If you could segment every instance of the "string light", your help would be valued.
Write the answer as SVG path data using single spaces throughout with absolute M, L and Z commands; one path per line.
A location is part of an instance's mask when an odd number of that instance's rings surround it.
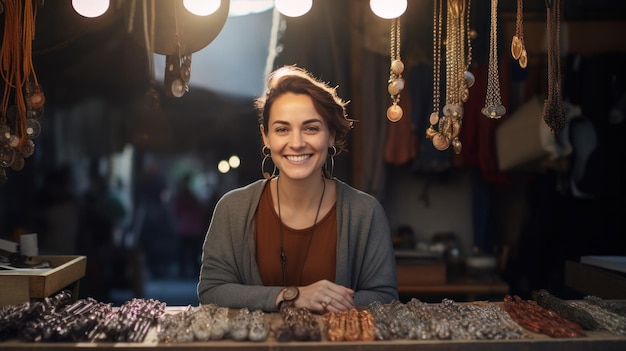
M 312 0 L 276 0 L 275 5 L 276 9 L 282 14 L 289 17 L 298 17 L 303 15 L 307 13 L 312 7 Z
M 77 13 L 84 17 L 91 18 L 99 17 L 105 13 L 108 9 L 110 5 L 110 0 L 72 0 L 72 6 Z
M 183 0 L 183 4 L 186 9 L 190 12 L 196 15 L 201 16 L 207 16 L 212 14 L 218 10 L 221 4 L 221 0 Z
M 391 19 L 399 17 L 406 11 L 407 7 L 407 0 L 370 0 L 370 7 L 373 12 L 379 17 L 386 19 Z

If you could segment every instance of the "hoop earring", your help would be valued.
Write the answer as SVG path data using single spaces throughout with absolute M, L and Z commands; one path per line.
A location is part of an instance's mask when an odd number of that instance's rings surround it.
M 265 146 L 264 145 L 261 151 L 261 152 L 263 156 L 262 165 L 261 163 L 262 174 L 265 179 L 270 179 L 276 177 L 277 173 L 277 169 L 275 163 L 274 165 L 272 160 L 273 168 L 271 175 L 270 173 L 265 171 L 265 166 L 267 159 L 271 160 L 271 152 L 269 148 Z
M 334 168 L 334 156 L 336 156 L 338 152 L 336 147 L 334 146 L 333 146 L 328 148 L 328 157 L 324 164 L 323 169 L 323 174 L 327 179 L 331 179 L 333 178 Z M 330 170 L 327 164 L 328 162 L 328 158 L 330 159 Z

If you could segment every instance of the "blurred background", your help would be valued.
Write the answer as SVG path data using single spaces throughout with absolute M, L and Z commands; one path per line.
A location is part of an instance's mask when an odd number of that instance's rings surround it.
M 32 54 L 32 66 L 45 97 L 45 110 L 38 119 L 41 129 L 33 155 L 24 160 L 23 168 L 6 167 L 6 181 L 0 188 L 0 238 L 19 241 L 19 234 L 38 233 L 40 254 L 88 255 L 87 275 L 80 282 L 80 294 L 118 303 L 134 297 L 158 298 L 172 305 L 197 304 L 196 289 L 200 251 L 215 203 L 223 193 L 261 177 L 261 142 L 252 101 L 263 92 L 265 73 L 284 64 L 296 64 L 338 87 L 339 95 L 349 101 L 348 114 L 357 120 L 348 153 L 337 156 L 334 175 L 378 198 L 386 209 L 397 250 L 418 251 L 435 247 L 443 241 L 455 261 L 483 253 L 498 258 L 497 274 L 508 283 L 511 292 L 525 297 L 543 287 L 564 298 L 578 295 L 563 284 L 563 262 L 585 255 L 625 255 L 626 251 L 621 239 L 626 231 L 625 125 L 626 101 L 626 38 L 614 36 L 626 30 L 626 4 L 612 1 L 568 1 L 563 4 L 561 45 L 562 93 L 568 107 L 568 128 L 558 135 L 547 133 L 541 117 L 546 90 L 546 10 L 544 1 L 524 1 L 524 25 L 529 64 L 522 70 L 509 53 L 510 39 L 515 32 L 516 12 L 515 2 L 501 2 L 498 15 L 500 85 L 507 114 L 499 120 L 490 120 L 479 114 L 484 102 L 489 46 L 490 1 L 472 0 L 470 26 L 475 32 L 471 70 L 476 75 L 476 86 L 470 90 L 461 135 L 463 153 L 435 150 L 425 135 L 432 106 L 433 2 L 411 0 L 401 19 L 401 39 L 406 85 L 400 100 L 406 114 L 396 123 L 387 121 L 390 36 L 390 20 L 375 16 L 365 0 L 314 0 L 309 11 L 298 18 L 281 15 L 270 1 L 223 1 L 215 14 L 199 17 L 185 11 L 182 2 L 112 1 L 105 13 L 92 19 L 79 15 L 68 1 L 33 1 L 37 8 Z M 180 66 L 190 65 L 188 83 L 176 86 Z M 5 51 L 9 34 L 6 7 L 2 17 Z M 233 5 L 247 5 L 248 12 L 235 12 Z M 155 31 L 144 30 L 155 22 Z M 176 71 L 166 69 L 175 61 Z

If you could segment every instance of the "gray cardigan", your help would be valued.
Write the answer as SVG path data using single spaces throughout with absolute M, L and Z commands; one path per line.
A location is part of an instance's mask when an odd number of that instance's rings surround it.
M 258 270 L 256 259 L 254 231 L 254 217 L 259 200 L 267 180 L 262 179 L 254 182 L 244 187 L 233 190 L 224 195 L 217 204 L 203 246 L 202 266 L 197 290 L 200 303 L 205 304 L 213 303 L 223 307 L 257 309 L 270 312 L 276 311 L 275 301 L 282 287 L 278 286 L 264 286 Z M 398 298 L 396 268 L 388 221 L 381 205 L 375 198 L 368 194 L 353 188 L 338 179 L 334 179 L 337 185 L 337 233 L 336 272 L 335 283 L 348 287 L 356 291 L 354 300 L 357 306 L 365 306 L 374 301 L 388 303 Z

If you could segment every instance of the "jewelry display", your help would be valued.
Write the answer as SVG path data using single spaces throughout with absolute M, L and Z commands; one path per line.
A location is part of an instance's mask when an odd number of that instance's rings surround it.
M 525 48 L 523 32 L 523 0 L 517 0 L 516 19 L 516 23 L 515 34 L 512 39 L 511 48 L 512 57 L 517 60 L 521 68 L 527 68 L 527 53 Z
M 34 38 L 37 13 L 38 8 L 44 2 L 22 1 L 3 1 L 4 25 L 0 63 L 4 83 L 3 96 L 0 105 L 0 184 L 6 183 L 7 179 L 5 168 L 10 168 L 15 171 L 22 170 L 25 164 L 25 158 L 31 157 L 34 152 L 34 144 L 32 140 L 40 134 L 41 127 L 37 119 L 42 116 L 45 100 L 42 88 L 37 79 L 32 60 L 32 42 Z M 10 99 L 14 99 L 14 104 L 10 104 Z
M 246 340 L 248 337 L 250 318 L 250 311 L 246 308 L 242 308 L 237 315 L 232 322 L 232 326 L 230 335 L 233 340 L 240 341 Z
M 506 108 L 502 105 L 500 88 L 498 67 L 497 28 L 497 14 L 498 0 L 491 0 L 490 33 L 489 61 L 488 64 L 487 89 L 485 102 L 485 106 L 481 110 L 482 114 L 489 118 L 500 119 L 506 112 Z
M 586 300 L 584 301 L 572 301 L 570 302 L 573 307 L 582 311 L 590 315 L 594 320 L 598 322 L 600 329 L 604 329 L 618 335 L 626 335 L 626 317 L 620 315 L 616 313 L 607 310 Z
M 501 308 L 495 304 L 486 303 L 461 305 L 449 299 L 445 299 L 439 304 L 426 304 L 414 298 L 404 305 L 397 301 L 387 304 L 376 302 L 368 305 L 374 317 L 377 338 L 381 340 L 408 339 L 420 340 L 445 339 L 457 340 L 486 339 L 517 339 L 529 337 L 517 323 Z
M 606 300 L 597 296 L 588 295 L 584 297 L 585 301 L 598 306 L 605 310 L 606 310 L 619 315 L 626 318 L 626 305 L 617 302 Z
M 544 121 L 550 128 L 553 133 L 557 134 L 564 128 L 566 121 L 566 113 L 561 91 L 560 47 L 560 21 L 561 11 L 560 0 L 546 0 L 547 16 L 547 48 L 548 53 L 547 72 L 548 86 L 547 97 L 544 103 L 543 116 Z
M 277 338 L 278 341 L 288 341 L 292 340 L 301 341 L 321 341 L 321 332 L 319 323 L 313 314 L 307 309 L 287 305 L 279 311 L 283 320 L 283 326 L 276 330 Z
M 328 341 L 374 341 L 376 335 L 375 330 L 373 314 L 367 309 L 360 310 L 352 309 L 348 311 L 336 312 L 328 312 L 324 314 L 322 320 Z
M 198 341 L 221 340 L 230 336 L 233 340 L 248 340 L 250 323 L 255 313 L 250 313 L 247 309 L 239 311 L 238 315 L 231 321 L 229 318 L 229 309 L 224 307 L 220 307 L 214 304 L 206 304 L 194 308 L 189 306 L 184 310 L 175 314 L 165 314 L 160 317 L 157 329 L 158 341 L 164 343 L 174 343 Z
M 545 289 L 538 290 L 535 300 L 538 305 L 548 310 L 552 311 L 569 320 L 579 325 L 586 330 L 595 330 L 599 328 L 598 322 L 587 312 L 577 308 L 567 301 L 559 298 L 551 294 Z
M 390 95 L 392 101 L 392 105 L 387 110 L 386 115 L 389 121 L 396 122 L 402 118 L 403 114 L 403 110 L 398 104 L 400 100 L 400 94 L 406 84 L 402 76 L 405 66 L 400 57 L 401 45 L 401 30 L 400 17 L 391 19 L 390 44 L 390 57 L 391 61 L 390 66 L 390 75 L 388 83 L 388 92 Z
M 504 307 L 513 320 L 523 327 L 536 333 L 541 333 L 553 337 L 571 338 L 578 337 L 584 337 L 586 335 L 581 326 L 564 318 L 553 312 L 551 312 L 537 304 L 535 301 L 525 300 L 516 295 L 515 296 L 507 295 L 504 299 Z
M 443 4 L 443 0 L 435 0 L 434 4 L 433 23 L 433 111 L 429 118 L 430 125 L 426 132 L 426 137 L 432 140 L 433 146 L 438 150 L 442 151 L 447 150 L 452 144 L 455 154 L 461 154 L 462 146 L 459 137 L 464 111 L 463 104 L 469 99 L 469 89 L 476 81 L 469 69 L 472 59 L 470 21 L 471 0 L 457 0 L 447 1 L 446 12 L 445 68 L 445 104 L 443 110 L 443 116 L 440 116 L 440 93 L 442 61 Z
M 266 340 L 269 332 L 269 329 L 264 317 L 265 315 L 262 311 L 256 310 L 252 312 L 250 320 L 249 329 L 248 339 L 255 342 L 260 342 Z

